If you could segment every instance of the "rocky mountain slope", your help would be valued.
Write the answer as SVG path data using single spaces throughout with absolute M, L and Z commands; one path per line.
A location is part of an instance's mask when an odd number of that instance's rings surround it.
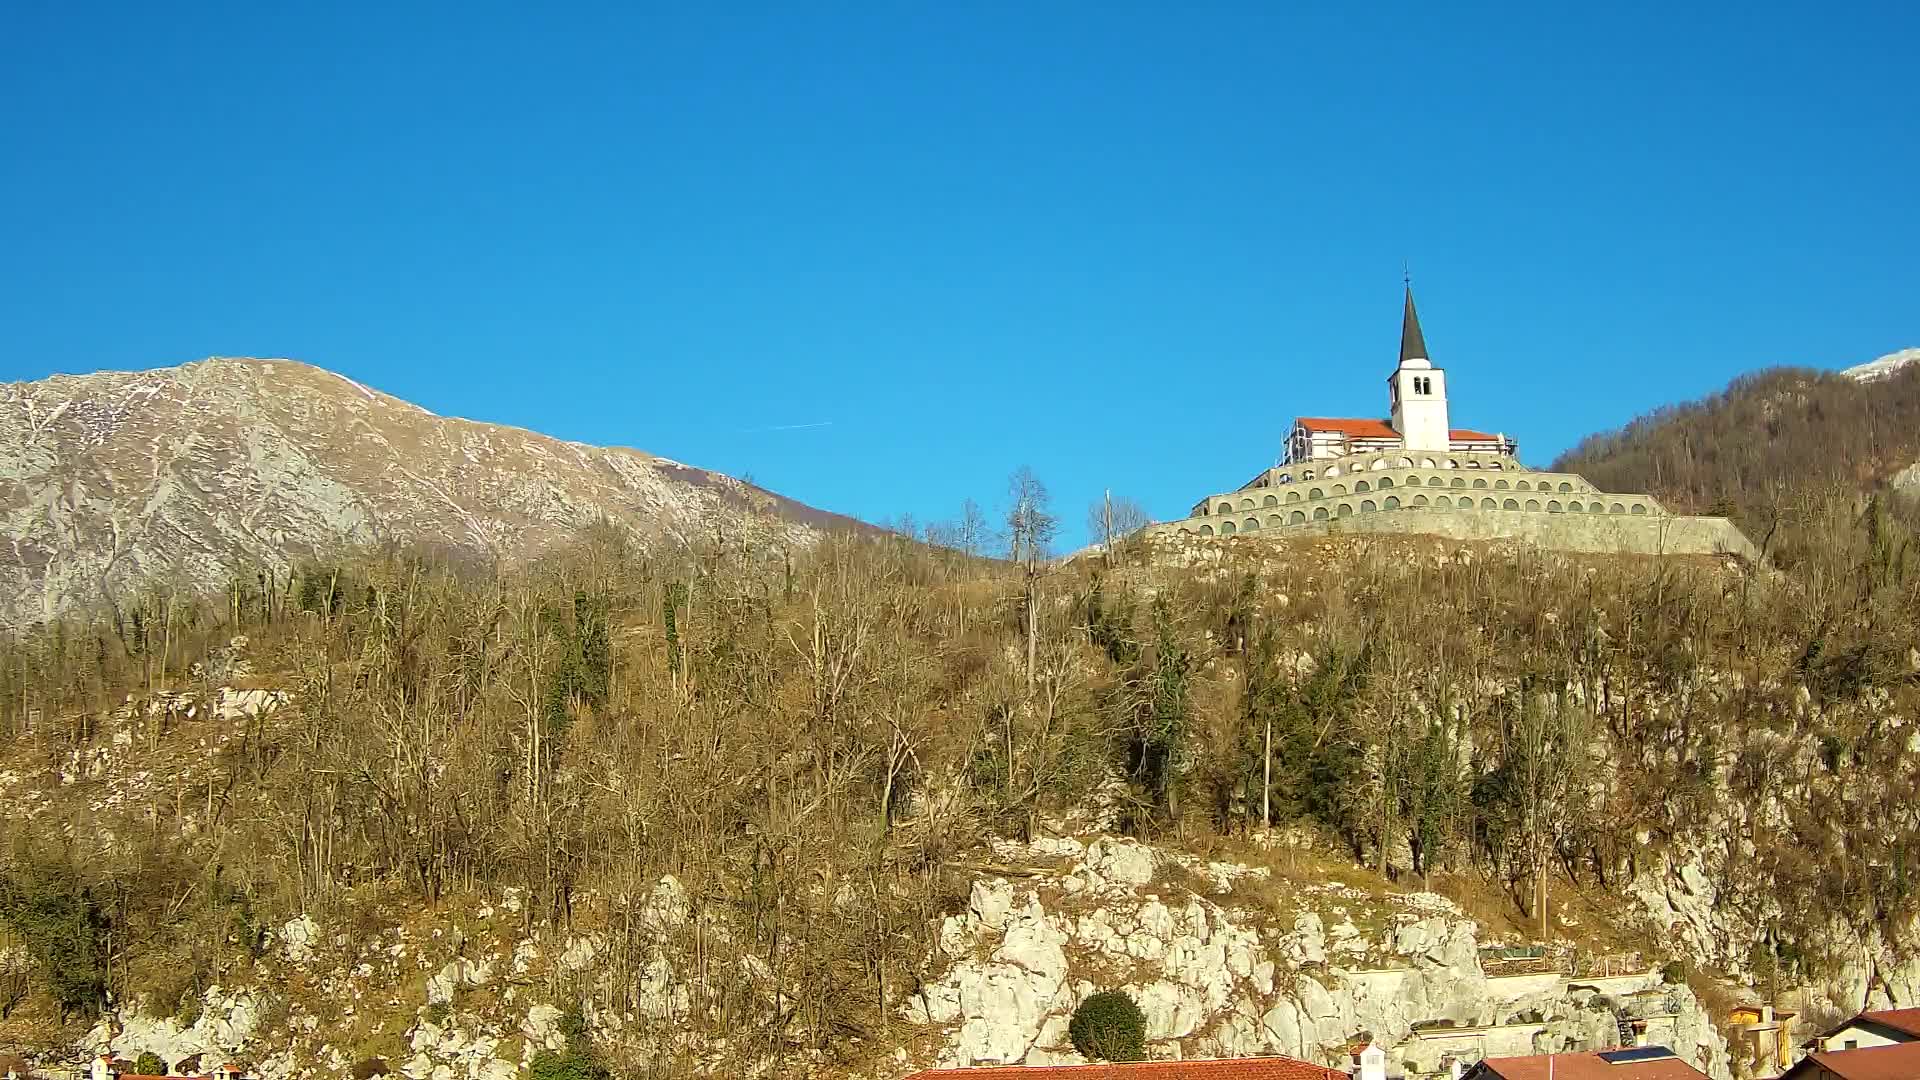
M 1845 369 L 1840 373 L 1858 381 L 1869 382 L 1887 378 L 1906 366 L 1920 363 L 1920 348 L 1908 348 L 1891 353 L 1868 362 Z
M 0 626 L 41 620 L 71 609 L 119 603 L 152 584 L 215 592 L 236 576 L 284 575 L 299 558 L 352 546 L 422 544 L 488 560 L 521 559 L 604 518 L 641 539 L 753 527 L 788 541 L 803 541 L 819 529 L 855 524 L 726 477 L 635 450 L 573 444 L 511 427 L 443 417 L 309 365 L 287 360 L 218 358 L 153 371 L 96 373 L 0 386 L 0 540 L 11 552 L 0 564 Z

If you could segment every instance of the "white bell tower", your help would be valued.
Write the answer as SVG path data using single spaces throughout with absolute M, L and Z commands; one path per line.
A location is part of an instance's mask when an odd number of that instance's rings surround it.
M 1391 425 L 1400 436 L 1406 449 L 1446 453 L 1452 449 L 1444 371 L 1431 364 L 1417 317 L 1409 283 L 1406 289 L 1399 365 L 1388 379 L 1391 399 Z

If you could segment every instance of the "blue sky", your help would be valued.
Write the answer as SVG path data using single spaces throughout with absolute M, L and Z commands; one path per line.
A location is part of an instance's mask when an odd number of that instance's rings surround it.
M 1294 414 L 1379 415 L 1397 346 L 1401 262 L 1410 261 L 1428 342 L 1449 376 L 1456 424 L 1513 433 L 1536 464 L 1585 435 L 1770 364 L 1844 366 L 1920 342 L 1920 89 L 1910 61 L 1920 22 L 1915 5 L 1392 5 L 1056 4 L 827 4 L 809 5 L 307 5 L 10 5 L 0 27 L 0 380 L 173 364 L 210 355 L 290 356 L 324 366 L 437 411 L 641 449 L 740 475 L 819 506 L 868 518 L 951 516 L 966 496 L 998 509 L 1012 468 L 1031 463 L 1077 542 L 1086 504 L 1108 487 L 1167 519 L 1268 464 Z

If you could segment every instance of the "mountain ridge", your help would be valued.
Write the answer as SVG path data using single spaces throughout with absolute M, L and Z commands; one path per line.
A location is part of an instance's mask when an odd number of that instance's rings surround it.
M 1889 377 L 1902 368 L 1920 362 L 1920 347 L 1897 350 L 1870 361 L 1843 369 L 1840 374 L 1862 382 L 1871 382 Z
M 859 523 L 716 473 L 631 447 L 601 447 L 559 439 L 522 427 L 440 415 L 322 367 L 284 358 L 212 357 L 170 368 L 71 375 L 0 385 L 0 536 L 15 556 L 0 572 L 0 625 L 40 621 L 78 609 L 125 605 L 129 596 L 156 583 L 212 591 L 239 573 L 280 573 L 297 561 L 343 547 L 418 543 L 492 561 L 527 558 L 597 522 L 608 521 L 642 543 L 670 541 L 713 528 L 749 532 L 770 544 L 805 544 L 824 531 L 863 528 Z
M 1778 535 L 1771 554 L 1790 560 L 1817 554 L 1825 542 L 1820 536 L 1797 536 L 1809 499 L 1864 500 L 1882 489 L 1912 486 L 1915 462 L 1920 460 L 1920 362 L 1920 350 L 1905 350 L 1842 371 L 1778 366 L 1741 375 L 1721 390 L 1697 400 L 1658 407 L 1616 429 L 1590 435 L 1556 459 L 1554 468 L 1579 473 L 1601 485 L 1626 490 L 1647 490 L 1669 506 L 1686 512 L 1728 515 L 1751 537 Z

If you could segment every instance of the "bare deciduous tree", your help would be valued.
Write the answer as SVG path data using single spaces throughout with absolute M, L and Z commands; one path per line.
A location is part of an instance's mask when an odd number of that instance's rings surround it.
M 1010 478 L 1007 522 L 1011 561 L 1021 566 L 1024 583 L 1024 605 L 1027 631 L 1026 656 L 1027 691 L 1030 697 L 1034 687 L 1039 626 L 1039 599 L 1038 584 L 1042 571 L 1041 562 L 1048 556 L 1049 546 L 1057 533 L 1058 521 L 1050 512 L 1050 496 L 1046 488 L 1028 466 L 1021 466 Z
M 1125 541 L 1153 521 L 1138 501 L 1125 497 L 1114 497 L 1109 490 L 1100 500 L 1089 505 L 1087 512 L 1088 535 L 1100 545 L 1106 565 L 1113 566 L 1116 560 L 1116 553 Z

